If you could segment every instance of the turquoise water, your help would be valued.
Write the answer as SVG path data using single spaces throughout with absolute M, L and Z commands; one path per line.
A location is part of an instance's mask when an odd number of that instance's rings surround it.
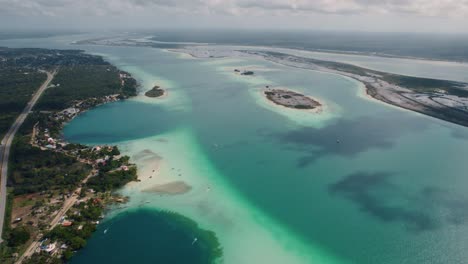
M 249 58 L 198 60 L 155 49 L 114 47 L 82 47 L 91 52 L 103 54 L 116 65 L 132 73 L 143 84 L 141 91 L 149 89 L 157 82 L 169 90 L 169 97 L 160 100 L 148 99 L 141 96 L 127 101 L 106 105 L 81 115 L 65 128 L 65 136 L 72 141 L 91 144 L 118 144 L 139 166 L 143 181 L 124 188 L 121 192 L 130 196 L 129 208 L 166 209 L 181 213 L 197 221 L 202 227 L 215 232 L 224 248 L 223 263 L 468 263 L 468 197 L 466 193 L 468 164 L 464 160 L 468 153 L 468 129 L 364 98 L 362 87 L 354 81 L 334 75 L 289 68 Z M 138 262 L 151 262 L 157 257 L 141 253 L 141 241 L 168 241 L 171 235 L 157 237 L 142 234 L 139 228 L 134 229 L 142 219 L 121 217 L 128 209 L 112 209 L 104 226 L 119 220 L 121 226 L 111 241 L 98 231 L 73 263 L 96 263 L 97 255 L 137 256 Z M 325 113 L 319 115 L 290 111 L 270 105 L 261 98 L 259 89 L 266 85 L 285 86 L 320 99 L 327 105 Z M 190 192 L 179 195 L 165 195 L 142 191 L 156 184 L 183 180 L 193 188 Z M 232 67 L 255 67 L 256 77 L 241 77 L 232 74 Z M 127 243 L 127 252 L 116 254 L 115 250 L 128 236 L 139 243 Z M 160 168 L 158 175 L 150 179 L 147 175 L 158 159 Z M 140 241 L 132 232 L 143 235 Z M 454 74 L 447 67 L 447 75 Z

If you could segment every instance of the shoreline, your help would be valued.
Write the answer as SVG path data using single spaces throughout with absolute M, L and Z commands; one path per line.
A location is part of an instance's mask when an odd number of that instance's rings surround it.
M 120 209 L 131 207 L 130 199 L 131 195 L 121 194 L 125 190 L 137 190 L 138 192 L 145 193 L 152 195 L 163 196 L 176 196 L 186 194 L 192 190 L 193 187 L 182 181 L 175 181 L 170 177 L 163 176 L 162 169 L 166 163 L 163 157 L 159 156 L 155 153 L 144 153 L 140 158 L 134 157 L 123 148 L 122 153 L 129 155 L 137 170 L 137 179 L 129 182 L 123 186 L 111 191 L 128 199 L 123 203 L 110 203 L 105 205 L 106 214 L 103 220 L 112 219 L 114 214 L 118 215 L 121 212 Z M 222 249 L 216 234 L 206 227 L 200 226 L 197 221 L 191 219 L 188 215 L 180 213 L 175 213 L 170 208 L 167 212 L 174 214 L 173 220 L 177 222 L 177 219 L 184 219 L 187 223 L 192 222 L 190 226 L 194 228 L 191 232 L 198 233 L 206 232 L 213 235 L 208 241 L 200 237 L 200 243 L 212 245 L 217 247 L 202 250 L 208 250 L 211 252 L 218 252 L 216 256 L 215 260 L 222 257 Z M 150 100 L 155 99 L 163 99 L 169 96 L 167 89 L 164 89 L 164 95 L 154 98 L 145 96 L 143 91 L 137 95 L 115 101 L 124 101 L 128 99 L 142 97 Z M 152 208 L 152 211 L 162 215 L 166 213 L 164 208 Z M 133 209 L 139 209 L 149 202 L 145 200 Z M 82 111 L 67 122 L 69 123 L 80 114 L 87 111 Z M 147 184 L 148 188 L 144 189 L 140 188 L 142 184 Z M 106 103 L 103 103 L 86 110 L 88 111 Z M 95 146 L 93 143 L 90 147 Z M 145 163 L 141 167 L 141 163 Z
M 467 127 L 468 125 L 466 118 L 468 111 L 464 110 L 468 107 L 468 101 L 466 96 L 458 96 L 459 92 L 453 91 L 457 89 L 463 92 L 462 86 L 468 87 L 468 83 L 464 82 L 409 76 L 368 69 L 354 64 L 300 57 L 286 53 L 282 53 L 267 51 L 257 51 L 251 50 L 233 50 L 231 56 L 236 57 L 235 52 L 247 54 L 253 56 L 257 56 L 265 60 L 285 66 L 328 73 L 333 73 L 345 77 L 351 78 L 364 84 L 367 94 L 375 99 L 384 103 L 451 123 Z M 200 56 L 197 58 L 211 58 L 209 50 L 206 50 L 204 56 Z M 189 49 L 179 49 L 179 53 L 186 53 L 191 54 Z M 420 85 L 428 90 L 421 90 Z M 438 94 L 438 89 L 444 92 Z M 426 84 L 431 81 L 433 84 Z M 291 58 L 296 60 L 290 61 Z M 436 89 L 439 84 L 440 88 Z
M 391 54 L 382 52 L 364 51 L 340 50 L 313 48 L 306 49 L 306 48 L 295 47 L 275 46 L 253 45 L 249 46 L 232 43 L 215 43 L 193 42 L 156 41 L 158 42 L 150 41 L 139 41 L 149 36 L 144 37 L 139 39 L 134 38 L 132 39 L 125 39 L 125 43 L 119 43 L 119 38 L 111 37 L 109 42 L 104 42 L 110 38 L 84 39 L 86 40 L 75 41 L 70 44 L 75 45 L 87 45 L 110 46 L 148 47 L 157 48 L 171 52 L 181 52 L 176 49 L 191 47 L 208 47 L 212 46 L 235 47 L 247 47 L 265 49 L 279 49 L 297 52 L 305 52 L 326 54 L 354 56 L 397 59 L 404 59 L 421 61 L 460 64 L 468 64 L 468 59 L 454 60 L 439 58 L 420 57 L 416 56 Z M 171 48 L 166 48 L 155 46 L 155 44 L 173 44 L 178 45 L 181 47 Z M 188 52 L 183 52 L 195 57 Z M 121 35 L 120 39 L 124 37 Z
M 104 177 L 99 174 L 102 173 L 99 163 L 94 164 L 92 158 L 82 156 L 81 151 L 89 151 L 93 152 L 101 149 L 114 149 L 118 151 L 117 146 L 96 146 L 98 145 L 87 146 L 67 141 L 63 134 L 64 127 L 80 115 L 105 104 L 123 101 L 136 96 L 127 94 L 122 90 L 118 94 L 114 94 L 95 97 L 91 97 L 77 101 L 74 101 L 72 105 L 65 109 L 41 112 L 39 109 L 35 112 L 45 115 L 47 120 L 54 120 L 58 123 L 51 124 L 46 122 L 43 126 L 38 127 L 39 121 L 34 126 L 33 131 L 24 136 L 31 135 L 31 140 L 27 144 L 42 151 L 49 151 L 57 153 L 61 153 L 74 159 L 78 162 L 90 166 L 91 170 L 89 174 L 79 183 L 77 188 L 70 197 L 63 202 L 57 214 L 53 214 L 53 220 L 47 229 L 39 229 L 38 232 L 48 235 L 58 227 L 63 225 L 62 221 L 65 221 L 68 212 L 72 210 L 78 212 L 82 209 L 75 208 L 77 203 L 82 200 L 87 202 L 99 200 L 98 207 L 108 211 L 110 205 L 117 203 L 125 203 L 128 199 L 119 195 L 112 193 L 119 188 L 112 188 L 106 191 L 86 192 L 82 198 L 78 200 L 81 195 L 81 191 L 89 188 L 88 184 L 89 180 L 95 177 Z M 43 244 L 34 238 L 25 250 L 14 263 L 21 263 L 27 260 L 31 260 L 36 254 L 43 250 L 37 251 Z M 115 67 L 118 71 L 122 89 L 125 86 L 127 81 L 133 82 L 132 88 L 136 94 L 138 85 L 137 81 L 127 72 L 121 70 L 109 63 L 110 66 Z M 51 130 L 49 142 L 53 142 L 54 148 L 44 147 L 44 142 L 38 141 L 38 128 L 46 129 L 45 131 Z M 123 166 L 109 172 L 129 170 L 130 174 L 133 170 L 136 172 L 136 167 L 132 164 L 124 161 Z M 58 259 L 61 261 L 68 258 L 67 252 L 63 251 Z M 111 160 L 121 155 L 110 154 Z M 57 238 L 53 245 L 59 241 L 64 242 L 62 238 Z M 80 151 L 76 153 L 73 151 L 77 147 Z M 56 134 L 52 134 L 52 130 L 57 130 Z M 66 146 L 71 146 L 72 149 L 66 149 Z M 38 193 L 32 193 L 31 196 L 38 195 Z M 56 149 L 55 146 L 63 146 Z M 20 200 L 22 195 L 17 196 Z M 45 135 L 49 137 L 47 133 Z
M 467 127 L 468 123 L 463 117 L 463 111 L 458 108 L 441 104 L 431 99 L 428 101 L 419 101 L 418 96 L 436 97 L 446 95 L 433 92 L 420 92 L 413 90 L 415 88 L 407 87 L 388 82 L 383 76 L 373 75 L 379 73 L 385 75 L 394 76 L 402 78 L 408 78 L 407 82 L 418 80 L 425 80 L 447 82 L 447 85 L 463 84 L 468 85 L 468 83 L 464 83 L 452 81 L 440 80 L 398 75 L 375 71 L 345 63 L 341 63 L 317 60 L 312 60 L 318 62 L 306 62 L 308 58 L 296 57 L 305 60 L 304 62 L 294 62 L 296 65 L 291 65 L 287 59 L 295 56 L 287 56 L 286 61 L 282 58 L 278 58 L 263 52 L 255 52 L 251 55 L 263 57 L 266 60 L 280 64 L 284 66 L 335 74 L 356 80 L 364 85 L 366 89 L 366 93 L 373 98 L 384 103 L 422 114 L 427 116 L 455 124 Z M 339 69 L 340 65 L 354 67 L 366 71 L 363 76 L 351 71 L 347 72 Z M 457 89 L 449 86 L 438 89 Z M 317 63 L 333 64 L 330 66 L 323 66 Z M 466 97 L 456 97 L 461 100 Z M 450 94 L 448 96 L 457 96 Z
M 302 52 L 326 54 L 337 55 L 342 55 L 364 57 L 376 58 L 397 59 L 410 60 L 424 62 L 429 62 L 445 64 L 464 65 L 468 65 L 468 60 L 464 61 L 447 60 L 426 58 L 420 57 L 402 56 L 387 54 L 371 54 L 363 52 L 349 52 L 343 51 L 343 52 L 331 50 L 311 49 L 312 50 L 277 46 L 279 47 L 263 46 L 249 46 L 241 45 L 219 44 L 211 44 L 217 46 L 231 47 L 246 48 L 257 48 L 265 50 L 284 50 L 292 52 Z M 188 45 L 182 48 L 163 49 L 170 52 L 171 52 L 189 55 L 190 58 L 199 59 L 205 57 L 200 57 L 193 54 L 186 47 L 209 47 L 206 43 L 204 44 L 200 44 L 196 46 L 192 45 L 193 46 Z M 349 63 L 360 67 L 364 67 L 365 66 Z M 215 57 L 218 58 L 223 58 L 221 57 Z

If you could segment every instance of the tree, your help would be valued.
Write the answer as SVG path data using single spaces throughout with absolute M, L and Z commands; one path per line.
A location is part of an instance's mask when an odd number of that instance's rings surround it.
M 8 241 L 8 245 L 11 247 L 16 247 L 21 245 L 27 242 L 30 238 L 30 232 L 24 227 L 18 227 L 10 231 L 11 232 Z
M 86 242 L 83 238 L 79 237 L 74 237 L 70 239 L 70 244 L 71 248 L 75 250 L 83 248 L 86 244 Z
M 73 255 L 73 252 L 70 250 L 68 249 L 64 251 L 63 256 L 66 261 L 70 260 Z

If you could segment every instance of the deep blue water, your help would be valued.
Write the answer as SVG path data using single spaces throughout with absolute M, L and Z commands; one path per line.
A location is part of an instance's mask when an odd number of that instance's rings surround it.
M 90 250 L 83 254 L 84 250 L 80 252 L 72 258 L 71 264 L 78 263 L 101 263 L 124 264 L 134 263 L 149 264 L 161 263 L 163 264 L 180 263 L 201 264 L 209 263 L 209 257 L 206 250 L 207 245 L 203 244 L 201 240 L 197 240 L 197 243 L 193 243 L 195 237 L 191 228 L 181 225 L 174 221 L 173 216 L 153 210 L 143 209 L 136 209 L 138 210 L 129 211 L 122 213 L 99 226 L 97 231 L 103 235 L 94 235 L 88 243 L 87 247 L 101 249 L 96 251 Z

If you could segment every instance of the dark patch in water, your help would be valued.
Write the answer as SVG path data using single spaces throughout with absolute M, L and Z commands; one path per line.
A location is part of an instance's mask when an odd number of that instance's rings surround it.
M 134 263 L 166 263 L 183 264 L 187 263 L 202 264 L 212 263 L 221 257 L 222 250 L 214 233 L 206 230 L 200 229 L 195 222 L 183 216 L 169 212 L 163 212 L 147 209 L 139 209 L 134 211 L 124 213 L 102 224 L 90 240 L 87 247 L 80 251 L 72 259 L 71 264 L 86 263 L 106 263 L 121 264 Z
M 371 173 L 367 172 L 359 172 L 347 176 L 335 183 L 329 186 L 329 192 L 344 197 L 357 204 L 361 210 L 385 222 L 392 222 L 396 221 L 404 223 L 407 228 L 412 231 L 422 231 L 433 230 L 438 228 L 445 224 L 452 224 L 457 225 L 466 223 L 468 220 L 468 199 L 454 193 L 435 187 L 426 187 L 416 192 L 411 192 L 391 182 L 392 173 L 384 172 Z
M 466 127 L 457 127 L 453 128 L 452 126 L 451 131 L 451 135 L 455 138 L 463 140 L 468 140 L 468 131 Z
M 345 119 L 340 119 L 336 123 L 322 128 L 306 127 L 284 133 L 277 134 L 275 137 L 285 144 L 289 144 L 294 148 L 309 154 L 299 159 L 298 164 L 301 167 L 307 166 L 321 156 L 329 154 L 339 155 L 349 157 L 366 151 L 373 148 L 387 149 L 392 148 L 395 143 L 397 138 L 405 134 L 427 129 L 428 123 L 415 118 L 402 116 L 403 115 L 393 114 L 381 118 L 374 116 L 360 118 L 351 120 Z

